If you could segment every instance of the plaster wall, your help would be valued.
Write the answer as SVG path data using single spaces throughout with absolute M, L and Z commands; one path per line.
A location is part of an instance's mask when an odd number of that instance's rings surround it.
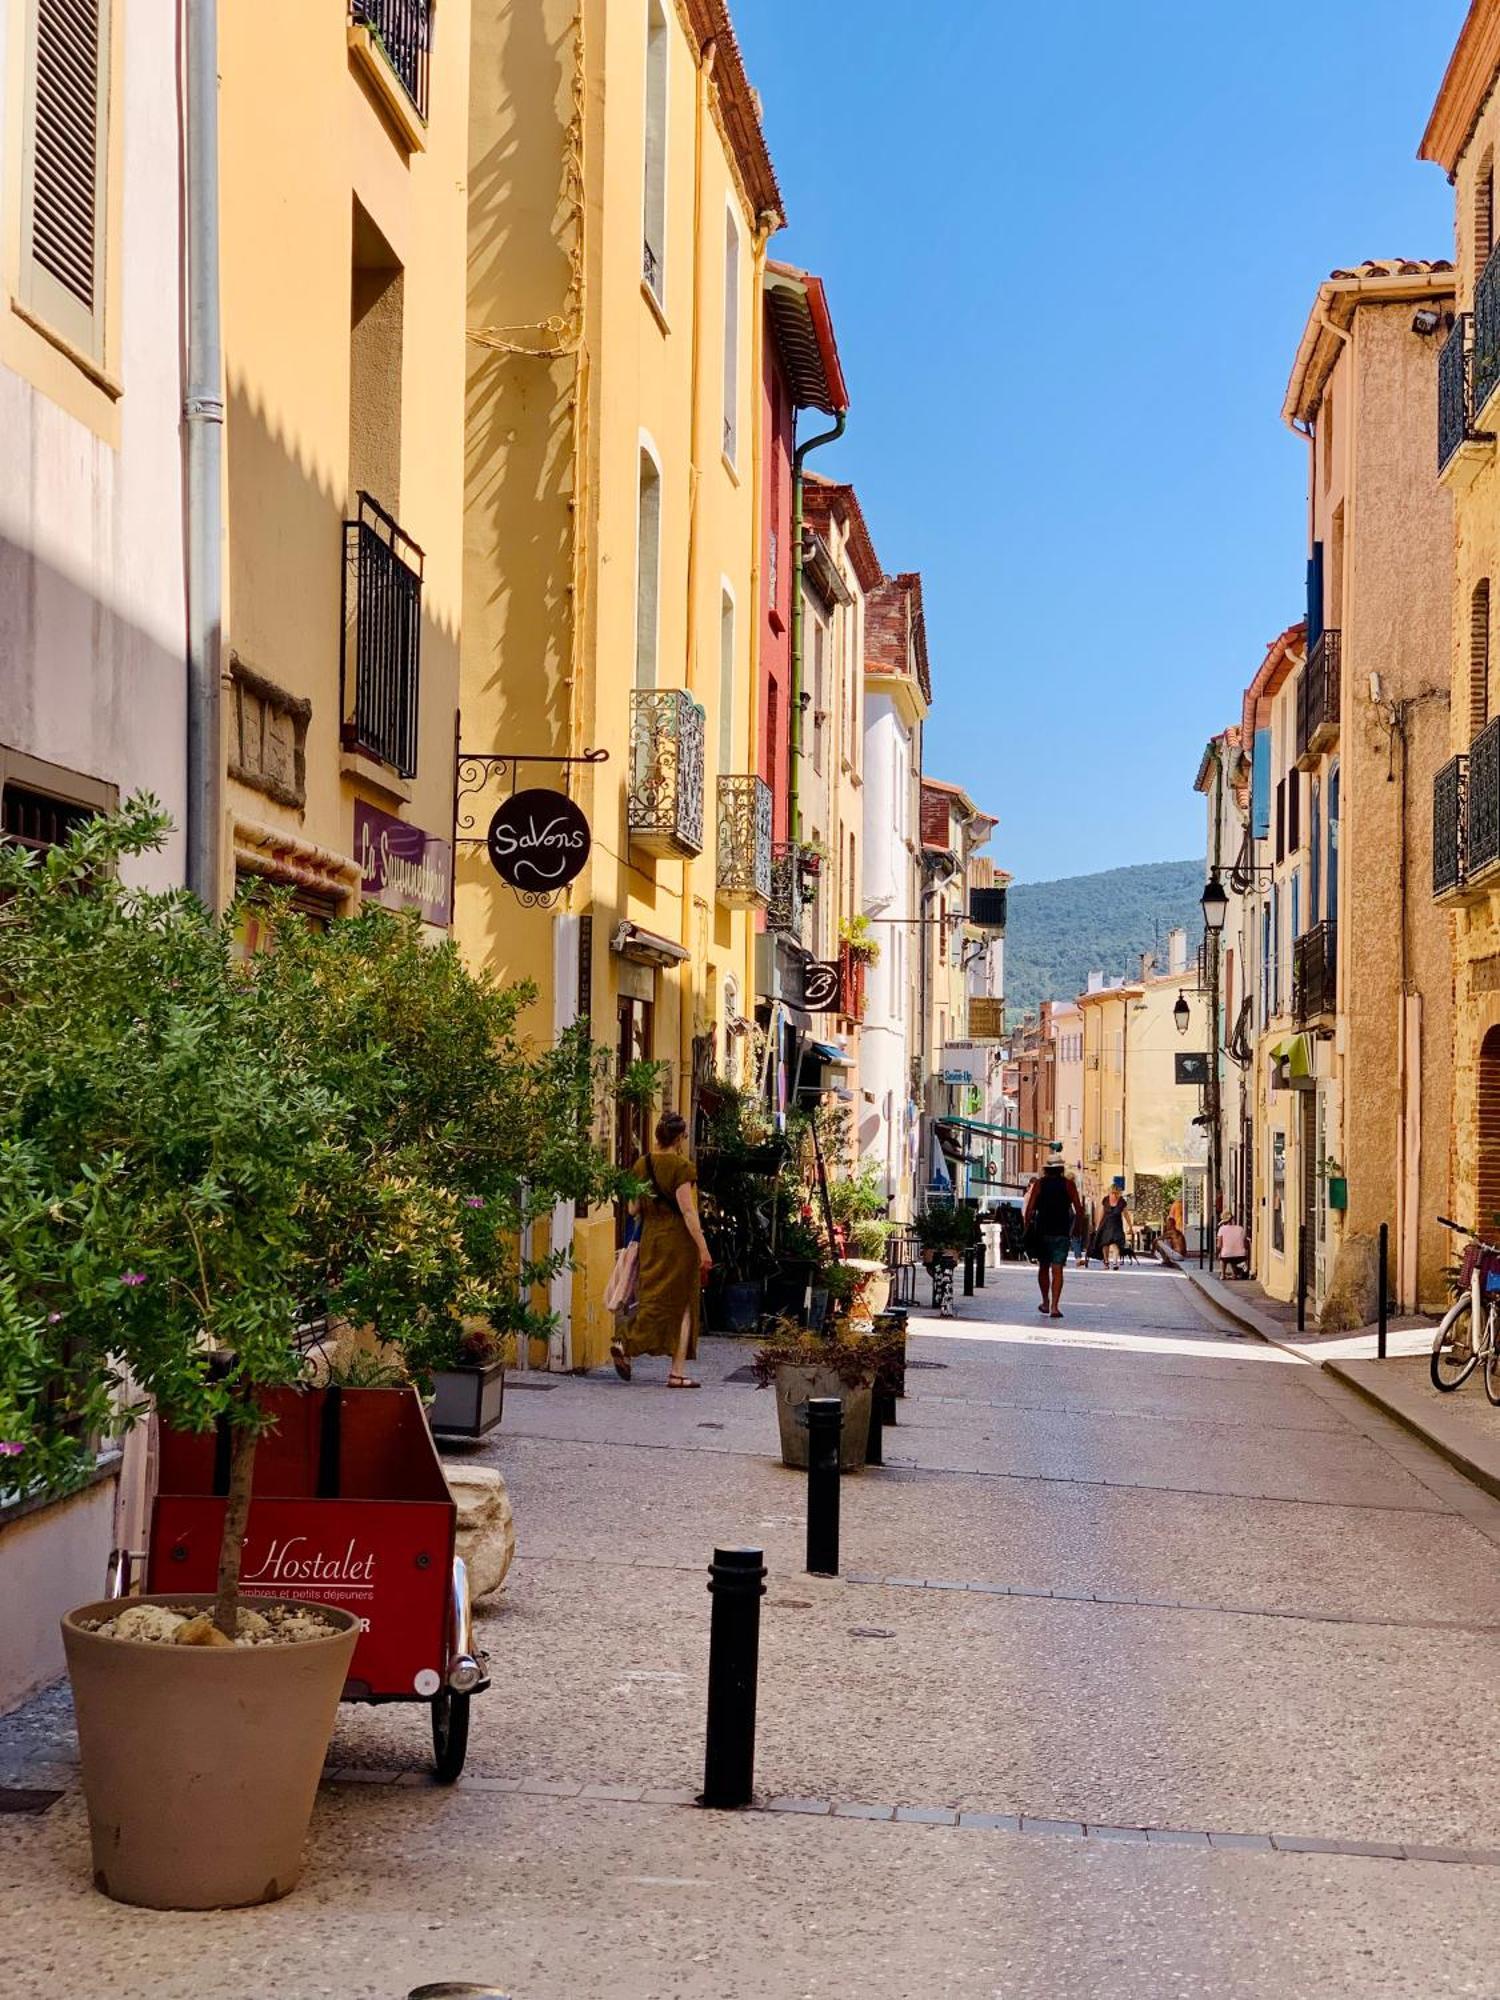
M 178 245 L 180 236 L 176 27 L 173 8 L 161 7 L 122 13 L 115 22 L 107 207 L 104 370 L 91 372 L 12 309 L 0 317 L 0 655 L 0 744 L 117 788 L 121 799 L 141 789 L 153 793 L 173 816 L 174 830 L 161 852 L 129 864 L 132 879 L 160 888 L 182 880 L 186 713 Z M 9 299 L 19 291 L 25 33 L 30 8 L 19 0 L 0 0 L 0 288 Z
M 0 1523 L 0 1602 L 10 1608 L 0 1622 L 0 1715 L 65 1671 L 59 1623 L 63 1613 L 101 1597 L 112 1538 L 115 1479 L 111 1476 L 68 1498 Z

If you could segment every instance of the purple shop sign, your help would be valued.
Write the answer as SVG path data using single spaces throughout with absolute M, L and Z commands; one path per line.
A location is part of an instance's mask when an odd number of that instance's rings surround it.
M 354 810 L 354 848 L 360 869 L 363 898 L 396 910 L 415 909 L 430 923 L 446 927 L 450 923 L 452 902 L 452 844 L 359 800 Z

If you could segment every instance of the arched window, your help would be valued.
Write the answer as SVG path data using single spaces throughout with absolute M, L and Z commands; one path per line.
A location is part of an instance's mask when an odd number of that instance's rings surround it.
M 643 277 L 659 304 L 665 304 L 666 204 L 666 161 L 668 98 L 668 25 L 663 0 L 649 0 L 646 9 L 646 56 L 643 215 L 644 232 Z
M 1490 584 L 1486 578 L 1476 586 L 1471 597 L 1469 653 L 1469 716 L 1471 740 L 1483 730 L 1489 718 L 1490 614 Z
M 659 468 L 650 452 L 642 446 L 639 459 L 637 559 L 636 654 L 635 686 L 644 689 L 657 685 L 659 630 L 661 506 L 661 480 Z
M 1494 248 L 1494 217 L 1495 173 L 1493 152 L 1486 154 L 1481 162 L 1475 185 L 1473 219 L 1474 256 L 1476 278 L 1484 269 Z
M 1491 1234 L 1500 1211 L 1500 1027 L 1491 1027 L 1485 1035 L 1479 1056 L 1476 1188 L 1477 1212 L 1474 1223 L 1482 1233 Z

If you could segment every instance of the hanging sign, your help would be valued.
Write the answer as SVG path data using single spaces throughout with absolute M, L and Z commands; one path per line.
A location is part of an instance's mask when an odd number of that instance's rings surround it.
M 1206 1085 L 1209 1081 L 1209 1058 L 1207 1053 L 1178 1053 L 1174 1056 L 1175 1082 L 1179 1085 Z
M 362 898 L 399 910 L 416 908 L 427 923 L 445 927 L 450 923 L 452 884 L 452 846 L 421 828 L 398 819 L 360 800 L 354 806 L 354 851 L 360 867 Z
M 515 793 L 493 813 L 486 841 L 492 865 L 500 878 L 524 897 L 550 895 L 572 882 L 584 870 L 591 847 L 590 825 L 580 808 L 565 793 L 532 787 Z
M 837 962 L 812 962 L 805 966 L 803 1003 L 805 1011 L 817 1013 L 839 1011 L 842 1005 L 843 985 L 840 966 Z

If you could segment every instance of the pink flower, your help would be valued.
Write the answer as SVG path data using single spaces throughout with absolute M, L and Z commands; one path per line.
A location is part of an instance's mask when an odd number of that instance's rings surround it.
M 147 1273 L 135 1271 L 126 1271 L 120 1275 L 120 1284 L 129 1287 L 137 1287 L 147 1282 Z
M 62 1313 L 54 1311 L 47 1314 L 45 1322 L 49 1325 L 54 1325 L 60 1322 L 62 1318 Z
M 22 1455 L 25 1448 L 22 1443 L 10 1441 L 0 1441 L 0 1457 L 16 1457 Z
M 465 1198 L 465 1205 L 471 1208 L 481 1208 L 485 1205 L 483 1199 L 472 1195 Z

